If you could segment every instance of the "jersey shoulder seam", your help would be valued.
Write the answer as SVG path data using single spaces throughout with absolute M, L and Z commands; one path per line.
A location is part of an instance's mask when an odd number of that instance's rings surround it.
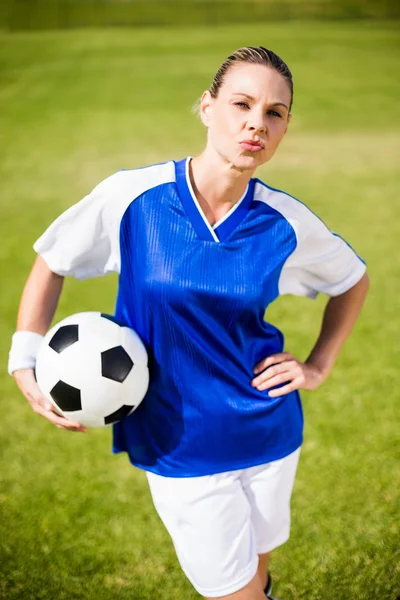
M 262 186 L 275 194 L 284 196 L 287 202 L 285 206 L 289 209 L 287 212 L 283 209 L 286 207 L 281 207 L 274 203 L 271 207 L 281 213 L 285 220 L 292 219 L 304 228 L 305 226 L 309 231 L 315 227 L 317 223 L 325 229 L 331 232 L 331 230 L 325 222 L 311 209 L 303 202 L 294 196 L 284 191 L 266 184 L 258 178 L 256 181 Z M 259 199 L 269 205 L 268 199 Z M 297 238 L 298 237 L 299 231 L 294 227 Z M 292 222 L 291 226 L 295 226 Z
M 175 170 L 173 161 L 143 167 L 138 169 L 122 170 L 118 171 L 109 177 L 110 181 L 110 188 L 104 191 L 108 195 L 107 204 L 111 203 L 113 190 L 115 193 L 115 184 L 120 185 L 123 190 L 122 194 L 125 200 L 121 201 L 122 206 L 119 212 L 119 218 L 121 222 L 126 212 L 133 202 L 146 193 L 159 187 L 170 183 L 174 183 L 175 179 Z M 158 180 L 145 182 L 141 178 L 144 172 L 169 165 L 172 173 L 167 178 L 168 172 L 167 168 L 165 175 Z M 111 210 L 115 210 L 115 206 L 111 206 Z M 118 181 L 115 180 L 118 176 Z M 132 190 L 130 189 L 132 185 Z

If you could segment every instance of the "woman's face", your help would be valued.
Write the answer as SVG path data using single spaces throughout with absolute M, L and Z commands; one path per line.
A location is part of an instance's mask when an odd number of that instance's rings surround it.
M 239 63 L 229 69 L 219 90 L 217 98 L 212 98 L 209 91 L 204 92 L 201 101 L 200 111 L 202 120 L 208 129 L 208 144 L 227 162 L 239 170 L 253 170 L 270 160 L 286 132 L 290 118 L 289 111 L 291 96 L 288 84 L 282 75 L 273 69 L 262 65 L 243 63 Z

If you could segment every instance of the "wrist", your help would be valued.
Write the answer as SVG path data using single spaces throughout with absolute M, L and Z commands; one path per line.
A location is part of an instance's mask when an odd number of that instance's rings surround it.
M 20 369 L 34 369 L 36 364 L 36 357 L 44 336 L 36 332 L 28 331 L 18 331 L 13 334 L 11 348 L 9 354 L 8 371 L 11 376 L 16 371 Z
M 333 366 L 333 363 L 327 363 L 323 361 L 319 361 L 314 358 L 311 355 L 304 363 L 308 365 L 317 371 L 321 378 L 326 379 L 328 376 Z

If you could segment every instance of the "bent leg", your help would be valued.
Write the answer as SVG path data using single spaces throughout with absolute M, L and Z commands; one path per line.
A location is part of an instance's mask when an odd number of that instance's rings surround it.
M 201 596 L 208 598 L 224 598 L 250 600 L 264 600 L 261 583 L 257 573 L 259 559 L 256 551 L 255 536 L 251 521 L 251 512 L 249 502 L 241 484 L 239 472 L 235 471 L 215 475 L 187 478 L 168 478 L 150 473 L 146 473 L 155 507 L 172 539 L 180 565 L 186 576 Z
M 259 559 L 258 566 L 258 575 L 261 582 L 262 587 L 263 591 L 266 587 L 268 579 L 268 571 L 271 552 L 266 553 L 258 555 Z
M 257 573 L 250 582 L 242 588 L 233 593 L 227 595 L 221 596 L 217 596 L 218 600 L 265 600 L 264 592 L 259 579 L 258 573 Z M 216 600 L 215 596 L 211 597 L 208 597 L 207 600 Z
M 257 467 L 253 467 L 243 470 L 242 483 L 251 507 L 251 518 L 256 540 L 256 549 L 258 556 L 267 554 L 287 541 L 290 531 L 290 503 L 300 451 L 299 449 L 281 459 Z

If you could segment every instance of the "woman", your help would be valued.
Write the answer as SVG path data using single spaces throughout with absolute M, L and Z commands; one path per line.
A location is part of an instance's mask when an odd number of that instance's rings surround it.
M 270 552 L 289 538 L 289 505 L 302 439 L 303 423 L 299 389 L 314 390 L 326 379 L 362 307 L 368 286 L 364 263 L 341 238 L 333 234 L 307 207 L 292 197 L 253 178 L 254 171 L 272 157 L 288 128 L 293 95 L 292 75 L 285 63 L 269 49 L 252 47 L 239 49 L 223 63 L 200 103 L 200 116 L 208 132 L 205 150 L 197 157 L 115 174 L 98 185 L 91 194 L 60 216 L 34 245 L 38 257 L 24 289 L 8 367 L 34 410 L 61 428 L 82 432 L 86 429 L 57 415 L 44 399 L 34 380 L 36 350 L 53 317 L 65 275 L 85 278 L 112 272 L 120 273 L 116 316 L 140 334 L 150 355 L 151 381 L 146 399 L 134 413 L 114 427 L 114 452 L 127 451 L 132 464 L 146 470 L 155 507 L 171 535 L 182 569 L 199 593 L 207 598 L 228 598 L 232 600 L 259 600 L 272 597 L 268 568 Z M 283 351 L 283 335 L 263 319 L 266 306 L 281 294 L 288 293 L 315 297 L 319 291 L 329 295 L 320 334 L 305 363 Z

